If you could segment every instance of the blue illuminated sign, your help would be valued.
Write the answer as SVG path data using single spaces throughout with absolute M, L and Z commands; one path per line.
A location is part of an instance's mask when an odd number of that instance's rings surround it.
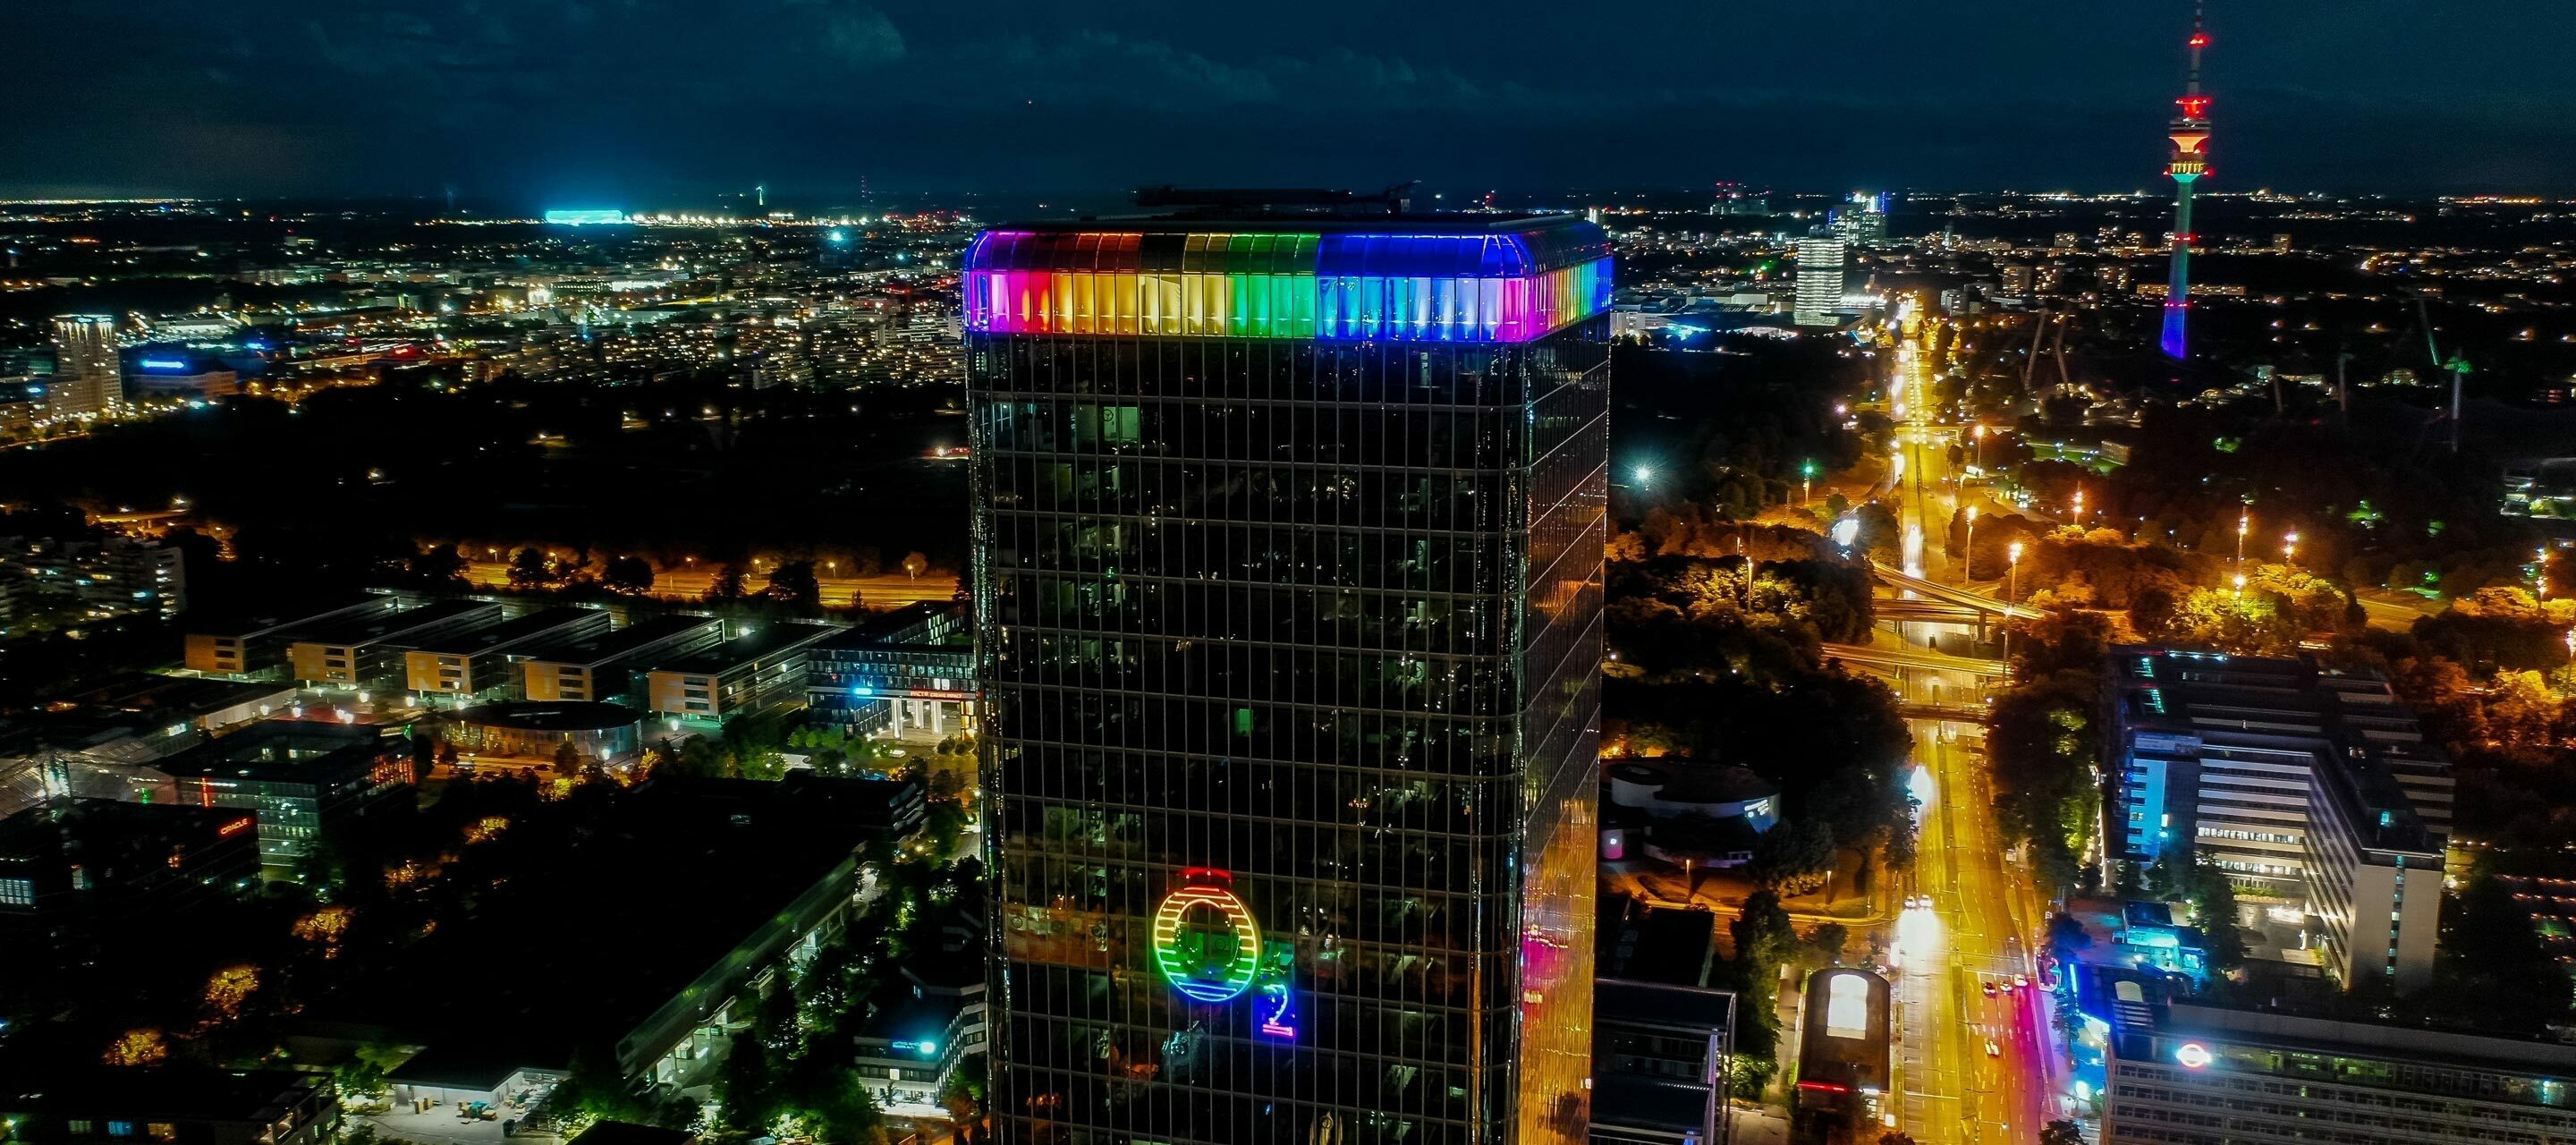
M 564 210 L 549 210 L 545 212 L 544 221 L 550 224 L 568 225 L 607 224 L 623 223 L 627 220 L 621 209 L 568 209 Z
M 185 370 L 189 368 L 189 363 L 183 360 L 156 358 L 144 358 L 139 361 L 140 368 L 151 370 L 159 370 L 174 371 Z

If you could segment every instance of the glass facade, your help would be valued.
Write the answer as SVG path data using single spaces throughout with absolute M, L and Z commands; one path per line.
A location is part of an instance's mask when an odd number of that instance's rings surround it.
M 1580 317 L 1527 338 L 1427 339 L 1127 332 L 1021 333 L 1015 324 L 971 323 L 968 340 L 979 678 L 985 700 L 986 857 L 994 884 L 993 1108 L 1002 1141 L 1297 1144 L 1581 1141 L 1587 1122 L 1594 798 L 1606 489 L 1606 319 Z M 1597 259 L 1599 230 L 1571 220 L 1522 220 L 1515 283 Z M 1043 258 L 986 238 L 967 270 L 1055 275 Z M 1462 219 L 1441 235 L 1450 256 L 1493 237 L 1483 222 Z M 1165 235 L 1144 224 L 1137 249 L 1231 235 L 1244 228 Z M 1358 241 L 1326 227 L 1313 248 Z

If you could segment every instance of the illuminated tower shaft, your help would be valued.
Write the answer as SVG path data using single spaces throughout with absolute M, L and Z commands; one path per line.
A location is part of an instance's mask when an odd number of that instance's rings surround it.
M 2189 302 L 2189 256 L 2195 238 L 2192 211 L 2196 181 L 2208 172 L 2206 146 L 2210 131 L 2206 113 L 2209 101 L 2200 91 L 2201 54 L 2208 42 L 2202 11 L 2196 3 L 2192 33 L 2187 42 L 2188 60 L 2186 94 L 2177 101 L 2180 112 L 2168 127 L 2173 150 L 2168 170 L 2177 187 L 2175 223 L 2173 229 L 2169 288 L 2165 305 L 2161 347 L 2166 355 L 2179 360 L 2188 354 L 2187 329 Z

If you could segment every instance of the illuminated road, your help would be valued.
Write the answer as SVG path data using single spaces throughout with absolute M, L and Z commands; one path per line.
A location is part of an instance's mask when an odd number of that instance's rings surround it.
M 932 573 L 917 579 L 898 573 L 867 577 L 817 576 L 823 605 L 844 608 L 852 603 L 852 593 L 869 608 L 889 608 L 921 601 L 946 601 L 954 598 L 959 584 L 954 574 Z M 663 599 L 694 600 L 703 598 L 712 583 L 713 571 L 691 568 L 658 572 L 650 596 Z M 476 560 L 468 563 L 467 579 L 479 588 L 508 589 L 508 562 L 496 560 Z M 765 587 L 765 577 L 747 572 L 744 590 L 755 594 Z
M 2048 1003 L 2037 989 L 2002 989 L 2014 974 L 2032 975 L 2028 948 L 2044 915 L 2040 898 L 2022 871 L 2007 864 L 1994 819 L 1992 790 L 1983 764 L 1981 725 L 1964 720 L 1909 718 L 1922 808 L 1913 893 L 1928 896 L 1928 906 L 1907 910 L 1897 923 L 1900 1127 L 1923 1145 L 1999 1145 L 2034 1140 L 2053 1099 Z M 1960 584 L 1960 571 L 1939 544 L 1960 501 L 1947 454 L 1959 431 L 1926 423 L 1925 401 L 1940 341 L 1938 320 L 1909 319 L 1891 379 L 1892 406 L 1902 406 L 1896 438 L 1905 473 L 1895 486 L 1899 518 L 1909 537 L 1902 570 L 1881 570 L 1882 594 L 1918 602 L 1913 611 L 1941 608 L 2024 617 L 2032 610 L 2000 603 Z M 1857 669 L 1895 676 L 1909 717 L 1954 712 L 2005 675 L 2001 662 L 1932 651 L 1883 632 L 1869 647 L 1835 646 L 1828 653 Z M 1966 625 L 1899 624 L 1911 637 L 1946 628 L 1945 647 L 1969 631 Z
M 2040 910 L 2028 881 L 2006 865 L 1990 812 L 1992 795 L 1979 760 L 1970 753 L 1974 724 L 1912 721 L 1917 740 L 1915 759 L 1929 779 L 1916 867 L 1916 893 L 1931 896 L 1930 909 L 1909 910 L 1899 924 L 1902 1085 L 1901 1127 L 1923 1144 L 2027 1142 L 2046 1118 L 2051 1082 L 2047 1001 L 2033 988 L 2002 989 L 2014 974 L 2031 975 L 2027 949 Z M 1987 981 L 1998 985 L 1993 998 L 1983 992 Z

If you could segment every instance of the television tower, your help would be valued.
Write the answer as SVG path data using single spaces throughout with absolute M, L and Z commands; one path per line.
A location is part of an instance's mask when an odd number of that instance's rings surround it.
M 2168 133 L 2174 149 L 2167 170 L 2177 185 L 2169 289 L 2164 307 L 2161 347 L 2164 355 L 2178 360 L 2188 356 L 2187 319 L 2189 304 L 2188 260 L 2194 240 L 2192 211 L 2195 182 L 2208 171 L 2205 144 L 2211 134 L 2206 114 L 2210 100 L 2200 90 L 2202 53 L 2209 41 L 2201 2 L 2195 0 L 2192 31 L 2187 41 L 2188 62 L 2185 94 L 2176 101 L 2180 112 L 2171 122 Z

